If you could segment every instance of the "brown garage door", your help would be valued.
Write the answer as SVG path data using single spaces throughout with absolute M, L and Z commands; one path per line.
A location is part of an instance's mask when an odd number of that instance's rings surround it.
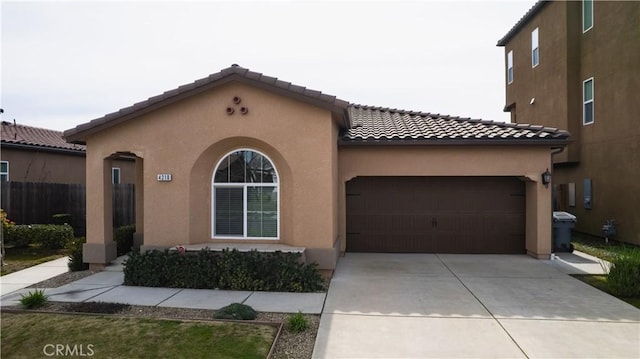
M 352 252 L 413 252 L 436 253 L 525 253 L 525 184 L 517 178 L 507 177 L 357 177 L 347 183 L 346 190 L 347 233 L 346 250 Z

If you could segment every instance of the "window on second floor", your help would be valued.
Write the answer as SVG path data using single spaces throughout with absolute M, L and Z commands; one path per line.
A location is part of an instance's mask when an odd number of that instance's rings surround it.
M 513 65 L 513 52 L 511 49 L 507 55 L 507 81 L 510 85 L 513 81 L 514 76 Z
M 593 27 L 594 20 L 593 16 L 594 12 L 594 5 L 593 0 L 583 0 L 582 3 L 582 15 L 583 33 L 586 32 Z
M 114 167 L 112 169 L 112 183 L 115 184 L 120 184 L 121 182 L 121 172 L 120 168 Z
M 539 63 L 539 49 L 538 28 L 536 28 L 532 31 L 531 36 L 532 60 L 532 68 L 537 66 Z
M 594 81 L 593 77 L 588 79 L 583 82 L 583 125 L 593 124 L 594 120 Z
M 9 162 L 7 161 L 0 161 L 0 182 L 8 182 L 9 180 Z

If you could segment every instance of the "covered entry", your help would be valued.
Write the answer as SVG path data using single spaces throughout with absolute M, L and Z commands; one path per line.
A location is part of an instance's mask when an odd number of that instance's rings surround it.
M 525 195 L 525 183 L 516 177 L 357 177 L 346 183 L 346 250 L 350 252 L 415 252 L 438 253 L 500 253 L 525 253 L 525 228 L 526 218 Z

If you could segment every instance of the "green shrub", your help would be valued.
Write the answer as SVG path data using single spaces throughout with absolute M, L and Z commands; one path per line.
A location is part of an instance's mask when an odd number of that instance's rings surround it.
M 89 263 L 83 263 L 83 244 L 86 243 L 86 238 L 82 237 L 78 237 L 71 240 L 67 243 L 66 248 L 69 256 L 68 265 L 70 271 L 80 271 L 89 269 Z
M 214 318 L 219 319 L 247 320 L 255 320 L 257 312 L 250 306 L 238 303 L 233 303 L 229 305 L 222 308 L 215 313 Z
M 11 245 L 17 247 L 25 247 L 31 244 L 37 245 L 43 248 L 52 249 L 60 249 L 64 248 L 67 242 L 73 238 L 73 228 L 67 225 L 32 224 L 34 225 L 16 225 L 9 229 L 5 240 L 7 245 Z
M 276 252 L 272 253 L 259 252 L 255 250 L 248 252 L 240 252 L 236 250 L 210 251 L 206 248 L 201 251 L 181 254 L 176 251 L 163 251 L 131 252 L 124 264 L 124 285 L 158 287 L 249 290 L 297 292 L 310 292 L 323 290 L 323 282 L 315 264 L 300 263 L 300 254 Z
M 624 255 L 620 255 L 612 260 L 612 265 L 607 278 L 607 284 L 614 295 L 622 297 L 640 297 L 640 249 L 631 249 Z
M 306 317 L 299 311 L 299 312 L 293 315 L 289 316 L 287 321 L 288 329 L 293 332 L 299 333 L 304 331 L 310 327 L 309 323 Z
M 29 291 L 26 295 L 21 295 L 20 303 L 27 309 L 37 308 L 43 306 L 48 300 L 48 296 L 44 294 L 44 290 L 36 290 L 33 292 Z
M 55 214 L 52 216 L 53 222 L 53 224 L 60 225 L 69 224 L 67 225 L 72 225 L 72 220 L 73 218 L 71 214 L 65 213 L 61 213 L 63 214 Z
M 70 225 L 51 225 L 37 224 L 31 226 L 33 231 L 32 244 L 39 245 L 44 248 L 55 249 L 63 249 L 67 243 L 74 238 L 73 229 Z
M 15 225 L 7 229 L 4 240 L 6 246 L 21 247 L 27 247 L 31 242 L 32 233 L 30 226 L 24 225 Z
M 124 255 L 131 251 L 133 246 L 133 236 L 136 230 L 135 224 L 118 227 L 114 231 L 114 240 L 117 245 L 117 255 L 119 256 Z

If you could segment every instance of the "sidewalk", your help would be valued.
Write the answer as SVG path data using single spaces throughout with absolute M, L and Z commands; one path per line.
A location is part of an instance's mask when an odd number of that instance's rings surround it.
M 47 279 L 51 278 L 68 271 L 68 256 L 47 262 L 16 272 L 5 275 L 0 277 L 0 296 L 6 295 Z
M 124 277 L 121 263 L 126 257 L 120 257 L 103 271 L 57 288 L 43 288 L 50 301 L 65 302 L 96 302 L 119 303 L 135 305 L 202 309 L 209 309 L 216 310 L 232 303 L 242 303 L 250 306 L 257 311 L 266 312 L 296 313 L 300 311 L 307 314 L 320 314 L 324 304 L 326 293 L 297 293 L 192 289 L 139 287 L 123 285 Z M 10 306 L 19 304 L 21 296 L 30 290 L 23 288 L 67 271 L 65 257 L 64 268 L 60 269 L 58 264 L 50 262 L 39 265 L 33 272 L 41 275 L 37 276 L 28 271 L 34 267 L 2 277 L 2 289 L 1 306 Z M 5 283 L 19 283 L 22 287 L 7 287 L 5 296 Z M 46 273 L 45 268 L 54 268 L 58 271 L 49 270 L 47 277 L 41 277 Z M 12 282 L 5 282 L 4 278 L 13 275 Z

